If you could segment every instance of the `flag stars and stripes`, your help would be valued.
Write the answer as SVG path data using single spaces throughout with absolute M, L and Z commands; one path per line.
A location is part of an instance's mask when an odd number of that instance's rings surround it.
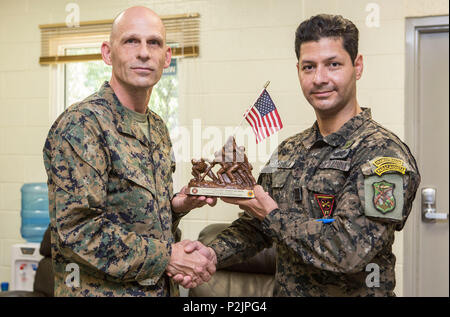
M 246 119 L 252 128 L 256 136 L 256 142 L 258 143 L 267 137 L 268 137 L 283 127 L 281 120 L 275 105 L 266 89 L 264 89 L 262 93 L 256 102 L 248 113 Z

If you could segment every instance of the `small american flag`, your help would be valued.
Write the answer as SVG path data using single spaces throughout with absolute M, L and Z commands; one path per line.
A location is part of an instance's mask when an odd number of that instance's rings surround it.
M 252 128 L 256 136 L 256 142 L 258 143 L 267 137 L 268 137 L 283 127 L 280 117 L 276 108 L 269 94 L 265 88 L 262 93 L 254 105 L 251 109 L 247 114 L 245 118 L 248 122 Z

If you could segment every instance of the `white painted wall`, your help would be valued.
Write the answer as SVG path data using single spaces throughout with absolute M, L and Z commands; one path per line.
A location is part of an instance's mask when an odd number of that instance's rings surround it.
M 46 176 L 42 160 L 42 148 L 51 123 L 50 104 L 51 92 L 49 67 L 39 65 L 40 45 L 39 24 L 64 22 L 67 14 L 65 7 L 70 1 L 79 4 L 81 21 L 110 19 L 123 9 L 133 5 L 146 5 L 161 15 L 195 12 L 201 13 L 201 49 L 199 58 L 180 60 L 179 65 L 180 91 L 180 125 L 191 130 L 191 144 L 190 153 L 194 156 L 193 120 L 201 118 L 203 146 L 213 138 L 206 134 L 218 128 L 224 137 L 225 128 L 237 126 L 243 113 L 255 100 L 265 82 L 270 79 L 269 91 L 278 108 L 285 127 L 277 136 L 269 139 L 273 146 L 287 137 L 308 127 L 315 121 L 314 113 L 301 94 L 295 67 L 294 38 L 295 29 L 302 20 L 318 13 L 341 14 L 355 23 L 360 31 L 360 51 L 364 56 L 365 67 L 363 76 L 358 85 L 358 96 L 361 105 L 372 107 L 373 118 L 404 138 L 404 114 L 409 108 L 404 104 L 405 16 L 448 15 L 449 7 L 447 0 L 379 0 L 375 1 L 331 0 L 157 0 L 140 1 L 100 0 L 95 1 L 19 0 L 14 1 L 0 0 L 0 281 L 10 281 L 10 248 L 12 244 L 24 242 L 20 235 L 20 188 L 24 182 L 46 182 Z M 201 229 L 210 223 L 234 221 L 239 210 L 219 202 L 216 207 L 193 211 L 182 221 L 183 238 L 195 239 Z M 394 248 L 397 258 L 397 295 L 402 295 L 403 235 L 399 233 Z M 377 4 L 380 10 L 380 27 L 368 28 L 365 18 L 371 13 L 365 10 L 370 2 Z M 175 180 L 177 190 L 190 179 L 190 164 L 179 162 Z M 250 149 L 254 143 L 253 136 L 243 144 Z M 264 161 L 253 161 L 256 172 Z M 270 144 L 263 143 L 268 154 Z

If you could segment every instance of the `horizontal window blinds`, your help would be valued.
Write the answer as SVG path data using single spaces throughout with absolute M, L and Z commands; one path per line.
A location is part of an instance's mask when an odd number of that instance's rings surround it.
M 109 36 L 113 20 L 100 20 L 98 21 L 90 21 L 80 22 L 78 27 L 68 27 L 65 23 L 42 25 L 39 26 L 41 30 L 41 54 L 39 63 L 43 65 L 50 64 L 76 62 L 95 60 L 101 60 L 100 47 L 102 42 L 109 40 Z M 175 57 L 194 57 L 199 56 L 199 31 L 200 15 L 196 13 L 166 16 L 161 17 L 166 29 L 166 37 L 167 43 L 172 49 L 172 55 Z M 77 50 L 72 48 L 85 48 L 88 47 L 94 48 L 95 52 L 83 50 Z

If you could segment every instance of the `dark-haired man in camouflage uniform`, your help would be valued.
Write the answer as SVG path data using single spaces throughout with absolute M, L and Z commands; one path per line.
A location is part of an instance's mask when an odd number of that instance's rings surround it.
M 183 192 L 173 197 L 172 179 L 175 163 L 171 154 L 171 143 L 167 129 L 163 121 L 147 107 L 153 86 L 160 80 L 163 69 L 170 65 L 171 51 L 165 40 L 165 30 L 161 20 L 154 12 L 144 7 L 133 7 L 120 14 L 114 21 L 109 42 L 103 42 L 102 55 L 105 62 L 112 67 L 112 77 L 94 94 L 67 109 L 53 124 L 44 147 L 44 162 L 48 177 L 51 226 L 52 253 L 55 275 L 55 296 L 178 296 L 178 290 L 168 276 L 181 273 L 185 276 L 184 283 L 191 287 L 209 279 L 215 269 L 214 260 L 198 253 L 187 254 L 183 249 L 186 242 L 176 242 L 174 237 L 180 217 L 190 210 L 207 204 L 214 205 L 217 200 L 204 197 L 189 197 Z
M 255 191 L 255 200 L 222 199 L 228 202 L 237 204 L 247 212 L 209 244 L 208 249 L 193 243 L 186 246 L 185 251 L 199 250 L 205 254 L 216 252 L 219 267 L 248 258 L 263 248 L 276 244 L 276 281 L 273 296 L 392 296 L 395 285 L 395 257 L 392 251 L 395 231 L 402 229 L 409 214 L 420 180 L 416 163 L 407 146 L 395 135 L 372 120 L 370 108 L 360 108 L 356 96 L 356 81 L 362 76 L 363 64 L 362 56 L 358 54 L 358 31 L 353 23 L 339 16 L 318 15 L 302 23 L 297 30 L 295 47 L 298 60 L 297 68 L 300 82 L 304 95 L 315 111 L 317 120 L 312 127 L 283 141 L 279 146 L 269 164 L 261 172 Z

